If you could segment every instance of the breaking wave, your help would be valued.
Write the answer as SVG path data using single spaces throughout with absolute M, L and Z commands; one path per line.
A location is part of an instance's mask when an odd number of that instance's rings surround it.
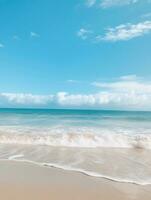
M 3 127 L 3 130 L 1 127 L 0 132 L 0 143 L 3 144 L 13 144 L 34 145 L 38 145 L 59 146 L 70 147 L 93 148 L 97 147 L 116 148 L 134 148 L 151 149 L 151 134 L 140 134 L 124 130 L 125 131 L 118 131 L 102 129 L 98 130 L 85 128 L 81 129 L 64 129 L 60 128 L 40 130 L 40 129 L 19 128 L 15 128 L 13 127 L 9 128 Z

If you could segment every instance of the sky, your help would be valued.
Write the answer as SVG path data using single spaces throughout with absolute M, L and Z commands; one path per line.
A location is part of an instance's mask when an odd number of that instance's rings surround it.
M 68 0 L 64 1 L 52 0 L 28 0 L 24 1 L 16 0 L 0 0 L 0 100 L 0 107 L 61 108 L 77 108 L 100 109 L 141 110 L 151 110 L 151 25 L 151 0 Z

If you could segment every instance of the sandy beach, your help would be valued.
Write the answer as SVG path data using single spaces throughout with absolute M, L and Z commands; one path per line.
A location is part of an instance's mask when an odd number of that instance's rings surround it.
M 42 167 L 34 164 L 21 162 L 11 161 L 0 161 L 0 199 L 7 200 L 26 200 L 24 199 L 33 200 L 51 200 L 49 199 L 58 200 L 91 200 L 89 199 L 98 200 L 102 199 L 105 200 L 135 200 L 151 200 L 151 186 L 141 186 L 133 184 L 118 183 L 99 178 L 90 177 L 80 173 L 67 171 L 62 170 L 53 168 Z
M 65 1 L 53 0 L 0 0 L 0 128 L 0 200 L 151 200 L 151 54 L 151 0 L 69 0 Z

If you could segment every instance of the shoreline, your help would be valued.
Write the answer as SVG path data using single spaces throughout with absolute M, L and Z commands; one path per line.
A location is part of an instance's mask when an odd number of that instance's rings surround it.
M 40 165 L 20 161 L 8 160 L 0 161 L 0 198 L 4 200 L 13 199 L 17 200 L 34 199 L 38 200 L 42 199 L 65 200 L 71 199 L 80 200 L 88 200 L 92 199 L 97 200 L 103 199 L 108 200 L 121 200 L 119 199 L 128 200 L 134 199 L 139 200 L 151 200 L 151 195 L 150 193 L 151 189 L 151 185 L 143 186 L 133 184 L 129 183 L 121 183 L 108 180 L 102 178 L 90 177 L 78 172 L 70 171 L 59 169 L 52 167 L 47 167 Z
M 119 180 L 115 178 L 114 180 L 114 178 L 99 174 L 87 171 L 83 171 L 79 169 L 73 168 L 64 167 L 59 165 L 46 163 L 41 163 L 40 165 L 40 163 L 28 160 L 24 160 L 8 159 L 0 159 L 0 163 L 3 162 L 10 162 L 8 161 L 13 162 L 18 162 L 16 163 L 20 162 L 26 164 L 24 165 L 29 164 L 31 164 L 35 166 L 51 169 L 54 169 L 63 171 L 73 173 L 82 174 L 80 175 L 91 177 L 97 179 L 101 179 L 107 181 L 124 184 L 130 184 L 138 186 L 151 186 L 151 184 L 149 183 L 138 183 L 134 181 L 124 180 Z

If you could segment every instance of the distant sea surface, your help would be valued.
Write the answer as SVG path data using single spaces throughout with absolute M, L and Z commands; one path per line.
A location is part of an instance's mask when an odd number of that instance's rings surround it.
M 121 182 L 129 182 L 142 185 L 151 184 L 151 112 L 135 112 L 113 111 L 81 110 L 60 110 L 38 109 L 0 109 L 0 159 L 2 160 L 6 159 L 30 162 L 45 166 L 51 166 L 68 170 L 77 171 L 92 176 L 100 177 Z

